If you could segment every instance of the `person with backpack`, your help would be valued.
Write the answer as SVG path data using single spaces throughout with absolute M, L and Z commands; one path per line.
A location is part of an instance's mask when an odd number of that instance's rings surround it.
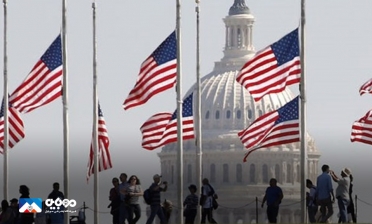
M 310 191 L 306 198 L 307 200 L 308 216 L 310 224 L 311 223 L 315 223 L 317 222 L 315 217 L 317 212 L 318 212 L 318 206 L 316 202 L 316 187 L 309 178 L 306 181 L 306 187 L 310 189 Z
M 202 181 L 202 185 L 200 201 L 199 203 L 202 207 L 201 222 L 202 224 L 206 223 L 206 219 L 208 219 L 208 222 L 211 223 L 217 224 L 213 217 L 213 209 L 217 209 L 218 205 L 216 201 L 217 195 L 216 195 L 213 187 L 209 184 L 209 180 L 205 177 Z
M 154 220 L 156 215 L 158 216 L 160 220 L 160 224 L 165 224 L 167 223 L 162 209 L 161 202 L 161 192 L 165 192 L 167 190 L 167 186 L 168 186 L 167 182 L 165 180 L 161 185 L 161 176 L 157 174 L 153 176 L 153 183 L 149 188 L 149 189 L 144 192 L 144 196 L 146 203 L 150 203 L 151 214 L 150 215 L 146 223 L 147 224 L 152 224 Z M 150 197 L 151 199 L 148 198 Z

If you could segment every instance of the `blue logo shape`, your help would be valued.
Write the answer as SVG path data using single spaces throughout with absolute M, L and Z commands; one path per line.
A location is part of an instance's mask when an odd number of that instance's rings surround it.
M 22 213 L 38 213 L 42 212 L 42 199 L 40 198 L 20 198 L 19 203 L 19 212 Z

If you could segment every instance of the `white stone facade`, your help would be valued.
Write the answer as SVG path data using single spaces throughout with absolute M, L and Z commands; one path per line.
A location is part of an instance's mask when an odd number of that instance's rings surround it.
M 215 63 L 214 70 L 202 78 L 201 86 L 202 136 L 202 169 L 203 177 L 208 178 L 218 194 L 220 206 L 214 213 L 216 221 L 220 223 L 256 223 L 256 196 L 261 202 L 270 178 L 277 178 L 279 186 L 283 189 L 284 197 L 280 210 L 279 223 L 298 223 L 300 219 L 300 187 L 300 144 L 296 143 L 269 148 L 260 149 L 250 155 L 247 162 L 243 163 L 245 149 L 238 137 L 237 133 L 247 127 L 256 119 L 263 114 L 276 109 L 282 106 L 294 98 L 293 93 L 288 89 L 278 94 L 272 94 L 265 96 L 260 102 L 255 102 L 248 92 L 235 79 L 240 69 L 247 60 L 253 56 L 255 52 L 252 42 L 252 37 L 254 18 L 243 0 L 235 0 L 229 15 L 224 20 L 226 27 L 226 38 L 224 56 L 220 61 Z M 169 144 L 163 148 L 159 154 L 163 179 L 168 181 L 169 185 L 168 191 L 162 196 L 177 205 L 177 144 Z M 195 140 L 184 141 L 184 169 L 183 173 L 184 189 L 184 198 L 188 193 L 187 185 L 196 183 L 196 151 Z M 313 139 L 308 134 L 308 178 L 314 181 L 317 177 L 320 154 L 316 147 Z M 265 210 L 260 208 L 261 203 L 259 201 L 258 218 L 260 223 L 265 222 L 266 218 Z M 177 208 L 170 223 L 177 223 Z M 192 87 L 185 95 L 186 97 L 196 87 Z

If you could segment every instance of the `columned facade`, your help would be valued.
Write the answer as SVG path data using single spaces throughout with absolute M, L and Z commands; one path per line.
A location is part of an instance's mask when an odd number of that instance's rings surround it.
M 300 210 L 300 143 L 294 143 L 267 148 L 260 148 L 250 155 L 247 162 L 243 163 L 243 158 L 246 151 L 237 134 L 246 128 L 260 116 L 283 106 L 295 97 L 291 90 L 287 88 L 283 92 L 264 96 L 259 102 L 255 102 L 248 91 L 235 81 L 241 67 L 255 54 L 252 40 L 253 26 L 255 19 L 246 5 L 244 0 L 235 0 L 229 11 L 229 15 L 224 18 L 225 29 L 224 57 L 219 61 L 215 63 L 214 70 L 201 79 L 201 93 L 202 159 L 202 177 L 196 174 L 196 152 L 195 139 L 184 141 L 183 172 L 184 187 L 183 192 L 185 198 L 189 193 L 187 186 L 191 184 L 196 184 L 198 178 L 208 178 L 218 194 L 220 207 L 213 213 L 217 222 L 226 224 L 241 223 L 266 223 L 266 208 L 260 207 L 266 189 L 269 185 L 270 178 L 276 178 L 285 195 L 281 205 L 278 219 L 280 223 L 299 223 L 301 214 Z M 179 223 L 177 204 L 177 181 L 179 173 L 177 169 L 177 143 L 166 145 L 159 154 L 163 179 L 169 182 L 168 191 L 163 195 L 163 199 L 171 200 L 175 206 L 173 212 L 170 223 Z M 307 178 L 315 182 L 318 172 L 320 154 L 312 137 L 307 134 L 308 168 Z M 196 89 L 193 85 L 185 95 L 187 96 Z M 258 201 L 258 208 L 256 208 L 256 197 Z M 200 188 L 196 194 L 200 195 Z

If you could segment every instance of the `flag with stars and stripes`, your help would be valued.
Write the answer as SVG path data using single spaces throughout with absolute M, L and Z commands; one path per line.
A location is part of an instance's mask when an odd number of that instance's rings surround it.
M 142 148 L 149 150 L 153 150 L 160 147 L 173 142 L 177 142 L 177 110 L 173 113 L 160 113 L 156 114 L 151 117 L 142 125 L 140 129 L 142 133 Z M 182 132 L 183 140 L 194 139 L 194 130 L 193 107 L 193 94 L 191 93 L 184 101 L 182 105 Z
M 351 138 L 351 142 L 359 142 L 372 145 L 372 110 L 370 110 L 361 118 L 357 121 L 354 122 L 352 126 Z
M 112 164 L 111 157 L 109 149 L 109 145 L 110 143 L 108 135 L 104 117 L 103 118 L 103 113 L 101 109 L 99 103 L 98 105 L 98 130 L 97 134 L 98 138 L 98 154 L 99 168 L 99 172 L 110 169 L 112 168 Z M 92 138 L 90 149 L 88 165 L 87 177 L 87 181 L 88 181 L 91 175 L 94 174 L 94 148 L 93 143 L 94 139 Z
M 132 107 L 138 106 L 143 104 L 147 102 L 151 97 L 159 93 L 169 89 L 173 87 L 176 83 L 177 65 L 177 47 L 176 34 L 174 30 L 171 35 L 167 37 L 155 51 L 142 63 L 136 84 L 129 94 L 122 107 L 126 110 Z
M 35 109 L 51 102 L 62 95 L 62 65 L 63 65 L 61 44 L 61 35 L 59 35 L 53 42 L 36 64 L 23 82 L 10 96 L 9 101 L 19 112 L 24 113 L 30 112 Z
M 372 92 L 372 79 L 370 79 L 362 85 L 359 90 L 360 96 L 361 96 L 366 93 L 367 93 L 371 94 Z
M 276 42 L 259 52 L 244 65 L 237 76 L 236 80 L 250 92 L 255 101 L 258 101 L 267 94 L 282 92 L 287 86 L 298 83 L 300 82 L 301 68 L 299 49 L 298 29 L 294 30 Z
M 253 122 L 249 127 L 242 131 L 238 133 L 238 135 L 243 144 L 248 150 L 245 156 L 243 161 L 246 162 L 248 155 L 260 148 L 266 147 L 270 147 L 278 145 L 286 144 L 300 141 L 299 108 L 299 96 L 298 96 L 280 108 L 274 111 L 265 114 L 260 117 Z
M 24 126 L 23 121 L 20 116 L 19 112 L 9 104 L 8 109 L 8 125 L 9 131 L 8 144 L 9 148 L 13 148 L 14 146 L 15 145 L 25 137 Z M 3 153 L 4 146 L 5 124 L 5 119 L 4 114 L 5 104 L 4 99 L 3 99 L 0 112 L 0 147 L 3 149 L 0 149 L 0 153 Z

